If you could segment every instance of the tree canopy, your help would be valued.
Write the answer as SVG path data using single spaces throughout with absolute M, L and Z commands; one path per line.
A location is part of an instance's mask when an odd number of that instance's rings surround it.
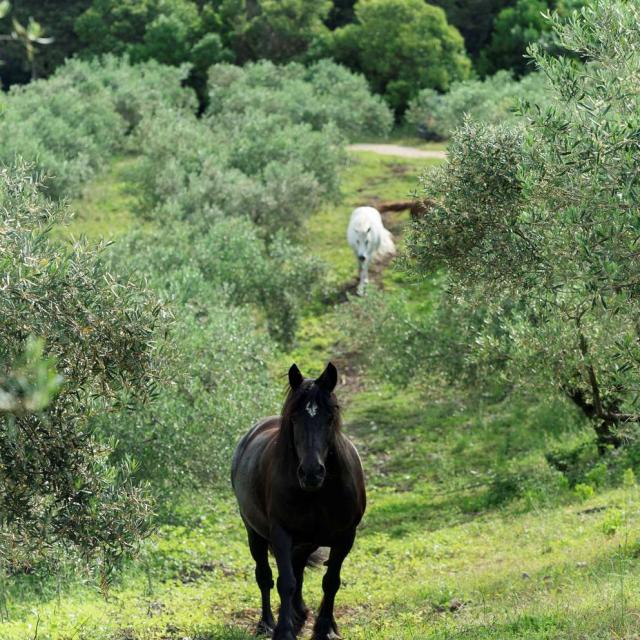
M 247 2 L 243 0 L 223 0 L 220 11 L 227 40 L 235 55 L 235 61 L 239 64 L 249 61 L 266 58 L 279 63 L 302 59 L 315 39 L 321 36 L 327 30 L 323 22 L 327 17 L 331 8 L 331 0 L 255 0 Z
M 92 4 L 75 22 L 75 29 L 88 54 L 102 54 L 127 55 L 133 63 L 153 59 L 163 64 L 176 65 L 190 61 L 202 75 L 211 64 L 228 58 L 229 54 L 224 48 L 220 34 L 219 16 L 208 5 L 202 8 L 191 0 L 131 0 L 124 2 L 113 0 L 93 0 Z
M 466 78 L 471 71 L 471 64 L 465 52 L 463 38 L 455 27 L 448 24 L 445 13 L 442 9 L 427 4 L 421 0 L 361 0 L 356 5 L 356 22 L 333 31 L 330 41 L 330 48 L 336 60 L 363 73 L 367 78 L 375 91 L 385 95 L 391 106 L 398 110 L 403 110 L 409 100 L 424 88 L 431 88 L 446 92 L 452 82 Z

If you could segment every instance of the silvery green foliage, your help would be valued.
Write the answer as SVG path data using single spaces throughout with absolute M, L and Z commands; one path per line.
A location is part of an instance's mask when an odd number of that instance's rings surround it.
M 306 123 L 317 131 L 332 122 L 348 139 L 355 140 L 374 135 L 384 136 L 388 133 L 393 123 L 391 111 L 381 97 L 372 94 L 364 77 L 328 60 L 321 60 L 308 67 L 295 63 L 279 66 L 267 61 L 261 61 L 241 67 L 222 64 L 214 65 L 209 72 L 209 104 L 208 113 L 215 117 L 226 114 L 235 114 L 259 110 L 269 114 L 279 114 L 296 124 Z
M 468 123 L 455 134 L 448 165 L 423 181 L 425 193 L 431 204 L 429 215 L 417 225 L 409 242 L 409 254 L 421 274 L 445 267 L 455 293 L 486 309 L 488 316 L 467 347 L 470 360 L 499 355 L 504 364 L 495 374 L 522 383 L 554 388 L 570 397 L 595 422 L 600 446 L 620 443 L 620 433 L 633 433 L 639 420 L 640 352 L 637 320 L 640 310 L 640 263 L 637 258 L 640 229 L 638 206 L 640 191 L 640 137 L 640 98 L 635 88 L 640 72 L 640 33 L 637 28 L 640 10 L 636 2 L 596 0 L 565 22 L 553 17 L 551 22 L 563 49 L 580 57 L 581 63 L 568 56 L 553 57 L 533 47 L 532 55 L 549 82 L 551 102 L 545 109 L 529 108 L 519 130 Z
M 197 100 L 194 91 L 185 86 L 190 70 L 189 64 L 176 67 L 161 64 L 153 60 L 144 63 L 132 64 L 126 58 L 119 58 L 112 55 L 107 55 L 87 60 L 70 59 L 56 71 L 56 77 L 63 77 L 68 82 L 76 86 L 97 80 L 105 88 L 117 113 L 124 119 L 128 132 L 134 129 L 145 114 L 151 115 L 154 111 L 162 106 L 169 106 L 176 109 L 192 111 L 197 108 Z
M 337 197 L 339 190 L 338 171 L 345 158 L 338 132 L 330 125 L 319 131 L 313 131 L 309 125 L 293 123 L 278 114 L 255 111 L 199 119 L 193 114 L 168 109 L 157 113 L 140 124 L 135 141 L 143 156 L 138 177 L 141 185 L 141 195 L 154 214 L 170 220 L 187 220 L 194 224 L 208 224 L 213 220 L 227 216 L 248 216 L 269 235 L 283 229 L 291 234 L 299 233 L 301 222 L 315 211 L 323 200 Z
M 157 377 L 155 329 L 161 323 L 159 307 L 142 290 L 126 280 L 116 280 L 105 268 L 98 249 L 80 242 L 65 249 L 48 239 L 50 228 L 64 217 L 64 209 L 43 196 L 28 167 L 0 168 L 0 268 L 3 284 L 0 299 L 0 383 L 4 400 L 0 412 L 0 570 L 28 568 L 63 551 L 107 564 L 131 550 L 148 531 L 150 508 L 143 489 L 132 486 L 129 478 L 135 465 L 128 457 L 114 465 L 107 442 L 95 437 L 91 416 L 108 414 L 111 421 L 118 422 L 129 402 L 144 402 L 153 395 Z
M 198 225 L 226 216 L 248 216 L 268 235 L 283 229 L 289 235 L 299 234 L 305 219 L 325 201 L 335 199 L 339 193 L 339 170 L 346 159 L 343 148 L 345 137 L 387 132 L 392 121 L 390 112 L 381 99 L 370 95 L 365 80 L 328 61 L 322 61 L 307 69 L 297 64 L 277 66 L 269 62 L 251 64 L 244 68 L 223 64 L 212 67 L 210 74 L 210 105 L 205 115 L 199 118 L 183 109 L 170 108 L 159 110 L 141 123 L 133 139 L 143 156 L 139 175 L 141 194 L 147 207 L 163 218 L 188 220 Z
M 346 159 L 343 148 L 345 136 L 387 132 L 391 124 L 391 114 L 380 98 L 371 96 L 363 79 L 326 60 L 306 69 L 297 63 L 278 67 L 269 62 L 256 63 L 243 68 L 230 65 L 215 65 L 210 72 L 210 107 L 202 119 L 181 109 L 159 110 L 141 123 L 133 142 L 144 156 L 138 176 L 146 207 L 162 218 L 207 225 L 222 217 L 249 217 L 268 236 L 282 230 L 292 237 L 301 233 L 304 220 L 326 200 L 334 200 L 339 194 L 339 170 Z
M 106 90 L 97 79 L 81 84 L 75 84 L 72 79 L 57 75 L 48 80 L 39 80 L 24 86 L 15 86 L 9 93 L 2 96 L 2 107 L 0 111 L 0 162 L 11 165 L 18 157 L 33 162 L 34 173 L 45 174 L 56 179 L 50 184 L 51 193 L 57 197 L 77 194 L 81 186 L 94 176 L 97 171 L 122 143 L 126 128 L 124 120 L 113 108 Z
M 114 153 L 124 150 L 128 140 L 127 135 L 141 120 L 143 113 L 151 113 L 161 105 L 170 105 L 178 110 L 196 108 L 193 92 L 181 86 L 188 70 L 183 68 L 164 67 L 154 62 L 133 67 L 125 61 L 108 56 L 100 61 L 69 60 L 50 78 L 15 87 L 0 99 L 0 163 L 11 164 L 18 158 L 28 161 L 32 167 L 34 174 L 50 178 L 46 186 L 53 197 L 74 196 L 108 161 Z
M 179 308 L 187 307 L 195 312 L 202 306 L 206 309 L 219 298 L 224 305 L 240 306 L 250 304 L 258 308 L 272 337 L 282 344 L 288 344 L 294 336 L 303 302 L 320 282 L 323 270 L 319 260 L 308 256 L 303 248 L 293 243 L 282 234 L 276 234 L 267 244 L 255 223 L 244 217 L 234 219 L 221 217 L 205 229 L 179 223 L 175 223 L 161 230 L 134 234 L 117 243 L 111 250 L 115 268 L 126 269 L 145 277 L 148 283 L 160 292 L 164 300 Z
M 448 93 L 439 93 L 431 89 L 424 89 L 410 103 L 405 118 L 408 123 L 415 127 L 419 134 L 429 139 L 448 139 L 457 128 L 461 126 L 465 118 L 492 124 L 496 124 L 508 121 L 516 121 L 518 109 L 522 101 L 534 102 L 540 105 L 545 103 L 546 79 L 542 73 L 533 73 L 516 81 L 508 71 L 501 71 L 483 80 L 469 80 L 453 83 Z
M 138 463 L 134 475 L 138 481 L 148 481 L 152 492 L 158 496 L 158 507 L 169 512 L 184 490 L 226 484 L 230 457 L 237 440 L 259 416 L 277 412 L 281 400 L 278 389 L 268 371 L 268 365 L 275 357 L 275 344 L 256 324 L 253 310 L 247 306 L 237 306 L 224 296 L 224 290 L 212 290 L 198 271 L 185 267 L 172 273 L 172 282 L 191 291 L 207 292 L 209 298 L 194 306 L 174 307 L 175 316 L 168 339 L 163 345 L 163 375 L 166 380 L 153 403 L 138 408 L 115 422 L 106 416 L 97 417 L 93 425 L 98 433 L 117 440 L 115 454 L 125 459 L 132 455 Z

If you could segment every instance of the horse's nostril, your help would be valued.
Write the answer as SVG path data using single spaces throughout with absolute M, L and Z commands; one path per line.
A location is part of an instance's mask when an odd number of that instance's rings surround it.
M 361 255 L 359 256 L 358 257 L 359 261 L 364 262 L 365 260 L 365 256 Z
M 321 487 L 324 481 L 326 474 L 326 469 L 323 463 L 318 463 L 318 464 L 305 468 L 301 464 L 297 470 L 297 474 L 300 484 L 303 489 L 316 489 Z

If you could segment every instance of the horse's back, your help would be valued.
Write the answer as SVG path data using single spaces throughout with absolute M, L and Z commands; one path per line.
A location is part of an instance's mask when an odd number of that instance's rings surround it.
M 232 486 L 237 499 L 241 514 L 245 522 L 261 535 L 266 537 L 268 530 L 268 525 L 264 501 L 263 487 L 264 456 L 265 450 L 275 439 L 279 431 L 281 420 L 279 416 L 271 416 L 258 421 L 238 443 L 232 460 L 231 477 Z

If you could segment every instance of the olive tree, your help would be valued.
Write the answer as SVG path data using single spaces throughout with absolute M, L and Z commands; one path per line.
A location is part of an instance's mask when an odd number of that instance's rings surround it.
M 66 248 L 48 238 L 52 227 L 64 214 L 64 209 L 43 197 L 40 184 L 31 177 L 30 167 L 0 169 L 0 270 L 2 274 L 0 304 L 0 570 L 16 572 L 68 552 L 108 570 L 114 560 L 131 550 L 149 528 L 150 507 L 143 488 L 134 486 L 129 477 L 135 463 L 129 459 L 116 466 L 110 462 L 110 445 L 94 437 L 91 418 L 98 414 L 117 422 L 127 406 L 152 397 L 156 375 L 154 331 L 160 320 L 159 309 L 143 292 L 129 283 L 116 280 L 105 269 L 99 252 L 82 242 Z
M 596 0 L 566 21 L 554 15 L 548 18 L 566 55 L 553 56 L 531 46 L 530 55 L 549 81 L 551 105 L 541 109 L 525 105 L 518 125 L 489 126 L 467 122 L 453 138 L 448 164 L 422 182 L 431 210 L 415 228 L 408 244 L 413 268 L 422 275 L 444 267 L 450 280 L 451 292 L 471 308 L 480 309 L 482 318 L 471 332 L 462 329 L 458 335 L 469 337 L 461 367 L 484 361 L 493 364 L 481 377 L 500 378 L 511 385 L 553 389 L 569 397 L 594 423 L 600 451 L 622 444 L 640 421 L 640 300 L 640 221 L 638 199 L 640 192 L 640 94 L 637 89 L 640 76 L 640 8 L 636 2 Z M 464 326 L 464 314 L 455 319 Z

